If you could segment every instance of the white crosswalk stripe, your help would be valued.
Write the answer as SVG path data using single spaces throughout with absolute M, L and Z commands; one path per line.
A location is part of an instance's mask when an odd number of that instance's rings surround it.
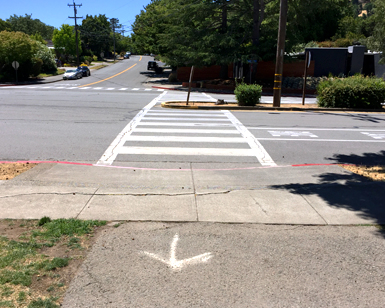
M 225 161 L 236 162 L 242 158 L 249 162 L 258 162 L 264 166 L 272 166 L 276 165 L 264 148 L 233 114 L 225 110 L 217 111 L 184 110 L 166 110 L 152 109 L 156 104 L 164 99 L 166 91 L 142 110 L 136 116 L 117 137 L 97 163 L 101 165 L 110 165 L 119 161 L 131 161 L 132 159 L 142 161 L 150 160 L 157 156 L 162 160 L 162 156 L 172 156 L 175 161 L 216 161 L 221 162 Z M 198 97 L 199 93 L 195 95 L 198 100 L 208 97 Z

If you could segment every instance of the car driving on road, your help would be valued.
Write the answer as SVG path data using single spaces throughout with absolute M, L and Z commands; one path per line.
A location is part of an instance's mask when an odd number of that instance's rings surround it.
M 63 78 L 64 80 L 69 79 L 75 79 L 82 78 L 83 75 L 81 70 L 77 69 L 69 69 L 64 73 Z

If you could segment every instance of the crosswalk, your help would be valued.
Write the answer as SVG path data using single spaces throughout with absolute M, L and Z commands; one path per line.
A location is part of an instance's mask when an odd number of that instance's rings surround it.
M 166 161 L 189 162 L 205 162 L 209 161 L 220 162 L 258 162 L 264 166 L 272 166 L 276 165 L 264 148 L 233 114 L 227 110 L 215 111 L 183 110 L 165 110 L 153 107 L 158 101 L 153 101 L 140 112 L 136 116 L 116 138 L 97 163 L 99 165 L 111 165 L 123 161 Z
M 166 89 L 152 88 L 129 88 L 121 87 L 123 88 L 115 87 L 97 87 L 99 86 L 91 87 L 82 87 L 78 85 L 62 85 L 58 86 L 36 85 L 32 85 L 30 86 L 9 86 L 1 87 L 0 89 L 10 89 L 8 88 L 17 89 L 30 89 L 57 90 L 71 90 L 82 91 L 86 90 L 101 91 L 121 91 L 144 92 L 164 92 L 165 90 Z

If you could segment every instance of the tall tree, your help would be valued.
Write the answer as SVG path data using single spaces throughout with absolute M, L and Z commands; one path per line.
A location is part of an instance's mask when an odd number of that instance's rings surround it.
M 105 15 L 101 15 L 97 16 L 87 15 L 85 19 L 83 19 L 82 24 L 79 28 L 80 32 L 80 36 L 86 50 L 90 51 L 99 57 L 101 52 L 109 51 L 111 45 L 113 41 L 112 36 L 111 24 Z
M 12 28 L 10 23 L 1 19 L 0 20 L 0 31 L 12 31 Z
M 52 40 L 54 44 L 56 50 L 60 51 L 63 54 L 68 58 L 69 56 L 76 57 L 76 39 L 74 30 L 74 26 L 71 26 L 67 24 L 63 24 L 60 29 L 55 29 L 54 32 Z M 79 53 L 81 52 L 81 47 L 80 40 L 78 43 Z
M 54 27 L 45 24 L 38 19 L 33 19 L 32 14 L 23 16 L 18 16 L 14 14 L 14 15 L 10 17 L 7 21 L 11 26 L 12 31 L 18 31 L 23 32 L 29 35 L 32 35 L 38 33 L 46 40 L 52 39 L 53 31 L 54 31 Z
M 384 18 L 385 10 L 385 1 L 381 0 L 376 0 L 372 3 L 374 5 L 372 18 L 374 19 L 375 23 L 373 34 L 372 36 L 368 38 L 368 46 L 371 50 L 380 51 L 382 52 L 382 57 L 381 62 L 385 64 L 385 56 L 384 58 L 385 50 L 385 22 Z

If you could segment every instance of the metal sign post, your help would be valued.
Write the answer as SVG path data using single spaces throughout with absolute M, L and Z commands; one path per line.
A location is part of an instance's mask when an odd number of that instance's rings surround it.
M 13 61 L 12 63 L 12 67 L 15 69 L 16 75 L 16 83 L 18 83 L 17 71 L 19 67 L 19 63 L 17 61 Z

